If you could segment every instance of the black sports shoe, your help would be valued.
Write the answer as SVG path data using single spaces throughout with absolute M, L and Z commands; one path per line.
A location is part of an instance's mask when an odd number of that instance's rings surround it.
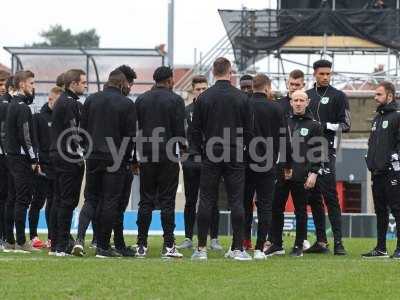
M 136 251 L 132 248 L 128 246 L 129 247 L 119 248 L 115 248 L 115 251 L 121 255 L 123 257 L 135 257 Z
M 75 245 L 75 241 L 71 235 L 70 238 L 69 238 L 67 246 L 65 250 L 65 253 L 70 254 L 72 254 L 73 249 Z
M 390 257 L 393 259 L 399 260 L 400 258 L 400 248 L 397 248 L 394 252 L 392 256 Z
M 90 245 L 90 248 L 95 249 L 97 248 L 97 243 L 96 239 L 93 239 Z
M 282 246 L 278 246 L 274 244 L 273 244 L 264 252 L 266 256 L 281 255 L 285 255 L 285 251 L 283 247 Z
M 300 246 L 294 246 L 291 251 L 290 255 L 294 257 L 303 257 L 303 248 Z
M 370 259 L 375 258 L 388 258 L 389 256 L 387 252 L 388 251 L 383 251 L 376 248 L 374 248 L 374 249 L 367 253 L 360 255 L 364 258 Z M 399 250 L 399 254 L 400 256 L 400 252 Z M 396 254 L 396 251 L 395 252 Z
M 335 242 L 334 247 L 334 255 L 338 255 L 342 256 L 347 255 L 347 253 L 344 247 L 342 242 L 341 241 L 339 242 Z
M 108 250 L 102 249 L 97 247 L 96 250 L 96 258 L 116 258 L 121 257 L 121 255 L 115 251 L 115 250 L 111 248 L 107 249 Z
M 323 245 L 316 241 L 311 247 L 306 250 L 304 250 L 304 253 L 309 254 L 326 254 L 330 252 L 328 247 L 327 245 Z

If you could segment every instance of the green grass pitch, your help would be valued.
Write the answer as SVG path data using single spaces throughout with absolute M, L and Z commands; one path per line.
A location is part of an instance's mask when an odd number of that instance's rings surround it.
M 160 237 L 151 237 L 149 241 L 150 249 L 149 257 L 145 259 L 95 259 L 93 250 L 87 249 L 88 257 L 82 258 L 69 257 L 65 258 L 47 257 L 47 250 L 37 254 L 22 254 L 0 253 L 0 299 L 187 299 L 344 299 L 400 299 L 400 261 L 394 261 L 390 259 L 370 260 L 361 259 L 360 254 L 372 248 L 376 242 L 372 239 L 357 239 L 345 240 L 345 245 L 349 253 L 347 257 L 336 257 L 332 255 L 306 255 L 302 258 L 293 258 L 289 256 L 269 258 L 265 261 L 237 262 L 224 259 L 222 253 L 209 253 L 209 260 L 205 262 L 190 262 L 191 251 L 183 251 L 185 257 L 181 260 L 167 261 L 160 259 L 160 250 L 162 241 Z M 292 238 L 286 238 L 285 244 L 288 251 L 292 245 Z M 224 237 L 220 239 L 226 248 L 229 244 L 230 238 Z M 390 251 L 394 251 L 395 243 L 391 240 L 388 244 Z M 128 237 L 129 244 L 133 244 L 133 237 Z M 177 243 L 183 239 L 178 236 Z

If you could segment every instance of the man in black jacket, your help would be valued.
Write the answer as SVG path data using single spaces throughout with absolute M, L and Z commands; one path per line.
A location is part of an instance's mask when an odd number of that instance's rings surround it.
M 368 151 L 366 159 L 367 166 L 372 175 L 372 191 L 377 222 L 377 246 L 371 251 L 362 255 L 365 258 L 383 258 L 388 257 L 386 245 L 386 237 L 389 221 L 389 208 L 397 224 L 400 224 L 400 161 L 399 157 L 400 153 L 400 117 L 399 108 L 395 100 L 396 91 L 394 86 L 391 82 L 382 81 L 375 90 L 375 100 L 378 104 L 377 113 L 372 123 L 372 127 L 368 143 Z M 392 258 L 396 259 L 400 259 L 400 226 L 397 226 L 397 245 Z
M 80 94 L 82 96 L 87 87 L 86 73 L 82 70 L 72 69 L 64 73 L 65 90 L 59 98 L 53 110 L 52 117 L 50 154 L 51 163 L 54 167 L 56 178 L 56 203 L 53 203 L 53 207 L 56 211 L 57 216 L 52 227 L 53 232 L 52 243 L 52 252 L 56 252 L 56 256 L 66 256 L 71 251 L 70 242 L 70 230 L 74 208 L 78 205 L 84 169 L 84 165 L 82 157 L 82 150 L 79 144 L 80 139 L 78 132 L 82 104 L 78 102 Z
M 348 100 L 345 94 L 330 85 L 331 71 L 332 66 L 331 62 L 324 60 L 320 60 L 313 63 L 314 75 L 316 82 L 313 87 L 307 91 L 310 101 L 309 107 L 315 119 L 322 124 L 324 136 L 327 140 L 328 144 L 328 162 L 324 164 L 323 174 L 319 176 L 316 188 L 311 193 L 309 201 L 313 214 L 314 218 L 319 220 L 317 223 L 321 224 L 325 218 L 325 212 L 321 203 L 321 193 L 328 209 L 328 214 L 331 224 L 334 237 L 334 255 L 345 255 L 346 253 L 342 241 L 341 214 L 341 210 L 336 189 L 336 177 L 335 172 L 336 152 L 340 139 L 341 132 L 348 132 L 350 129 L 350 113 Z M 325 229 L 321 236 L 317 236 L 317 240 L 314 245 L 305 252 L 309 253 L 324 253 L 328 252 L 328 246 Z
M 285 170 L 289 173 L 291 162 L 291 155 L 289 140 L 287 136 L 287 131 L 285 127 L 286 121 L 279 104 L 268 98 L 271 88 L 271 81 L 265 74 L 257 74 L 253 80 L 253 87 L 254 93 L 250 100 L 252 111 L 253 121 L 254 139 L 250 144 L 248 152 L 249 158 L 249 163 L 246 169 L 244 203 L 250 203 L 254 197 L 255 193 L 257 194 L 256 206 L 258 219 L 257 240 L 254 253 L 254 259 L 265 259 L 266 257 L 263 251 L 267 235 L 271 231 L 272 203 L 274 191 L 274 185 L 276 178 L 276 163 L 279 156 L 282 156 L 282 161 L 285 161 Z M 287 149 L 280 148 L 281 140 L 288 141 L 283 146 Z M 254 216 L 251 211 L 251 218 Z
M 185 233 L 185 239 L 181 245 L 177 246 L 178 249 L 188 249 L 193 247 L 193 230 L 196 218 L 196 209 L 199 191 L 201 168 L 201 163 L 193 161 L 190 157 L 182 163 L 182 166 L 185 191 L 185 197 L 186 199 L 184 211 Z M 191 146 L 192 121 L 194 105 L 198 96 L 208 88 L 207 77 L 199 75 L 192 78 L 192 86 L 194 97 L 193 102 L 186 106 L 185 111 L 185 119 L 186 135 L 189 147 Z M 219 211 L 217 203 L 215 203 L 210 224 L 210 248 L 213 250 L 223 250 L 223 249 L 218 240 L 219 218 Z
M 231 248 L 225 257 L 237 260 L 249 260 L 253 259 L 243 249 L 244 209 L 243 205 L 245 170 L 244 151 L 249 144 L 251 137 L 251 115 L 248 97 L 244 93 L 232 86 L 230 81 L 232 69 L 229 60 L 221 57 L 215 60 L 213 66 L 213 74 L 216 80 L 215 85 L 207 90 L 199 96 L 195 106 L 193 117 L 192 150 L 191 154 L 197 156 L 193 159 L 198 160 L 203 156 L 200 184 L 200 199 L 198 211 L 198 246 L 192 256 L 192 260 L 207 260 L 207 238 L 212 210 L 218 197 L 218 188 L 222 176 L 226 185 L 233 229 L 233 240 Z
M 32 104 L 34 97 L 34 74 L 30 71 L 20 71 L 15 74 L 14 81 L 16 91 L 8 107 L 5 129 L 6 139 L 5 145 L 7 156 L 7 160 L 15 188 L 15 206 L 14 210 L 16 234 L 15 252 L 31 252 L 35 250 L 32 246 L 30 242 L 26 241 L 25 232 L 25 226 L 27 211 L 32 199 L 32 183 L 34 171 L 37 171 L 37 157 L 34 148 L 32 121 L 32 115 L 30 107 L 28 105 Z M 6 241 L 10 244 L 14 243 L 13 237 L 8 236 Z M 6 230 L 12 232 L 11 227 Z M 12 225 L 7 222 L 7 226 Z
M 253 218 L 254 203 L 253 198 L 249 199 L 245 195 L 244 200 L 244 208 L 245 216 L 244 227 L 244 231 L 243 250 L 254 250 L 251 239 L 252 230 Z M 239 82 L 240 90 L 247 94 L 248 97 L 251 98 L 253 94 L 253 76 L 249 74 L 246 74 L 240 77 Z
M 6 95 L 1 96 L 0 109 L 0 128 L 1 142 L 4 153 L 2 157 L 3 159 L 3 170 L 7 176 L 7 178 L 4 183 L 8 185 L 2 187 L 7 189 L 4 192 L 5 201 L 4 214 L 4 244 L 4 252 L 13 252 L 15 249 L 14 224 L 14 220 L 15 216 L 14 212 L 15 206 L 15 192 L 14 181 L 9 169 L 6 152 L 6 136 L 5 127 L 8 109 L 8 106 L 12 99 L 11 95 L 15 93 L 14 82 L 14 77 L 10 76 L 6 83 Z M 13 243 L 8 243 L 7 240 L 11 241 Z
M 283 214 L 288 196 L 290 191 L 295 208 L 296 224 L 296 237 L 294 246 L 291 253 L 292 256 L 299 257 L 303 256 L 303 243 L 307 235 L 307 212 L 306 208 L 309 191 L 313 189 L 316 183 L 317 177 L 322 168 L 323 153 L 322 149 L 324 141 L 321 127 L 319 123 L 313 119 L 312 114 L 306 109 L 309 104 L 309 100 L 307 95 L 304 91 L 297 90 L 292 93 L 290 102 L 293 109 L 288 118 L 288 127 L 292 148 L 292 170 L 291 174 L 284 172 L 279 172 L 275 189 L 275 193 L 273 207 L 272 230 L 271 238 L 272 244 L 270 248 L 265 253 L 269 256 L 283 253 L 282 240 L 282 235 L 284 219 Z M 326 142 L 324 147 L 328 148 Z
M 97 247 L 97 243 L 96 239 L 97 229 L 95 215 L 96 215 L 97 199 L 93 197 L 93 193 L 89 189 L 85 189 L 85 201 L 80 212 L 77 238 L 73 249 L 72 254 L 76 256 L 83 256 L 84 254 L 85 235 L 90 222 L 92 223 L 93 234 L 92 247 Z M 124 169 L 120 170 L 125 174 L 123 190 L 123 200 L 120 207 L 118 219 L 114 227 L 114 238 L 115 250 L 121 255 L 127 257 L 135 256 L 134 250 L 126 246 L 123 235 L 123 225 L 124 213 L 129 202 L 130 195 L 133 178 L 133 173 L 131 169 Z M 117 72 L 116 75 L 118 75 L 118 72 L 122 72 L 128 82 L 129 92 L 133 86 L 136 75 L 133 69 L 126 65 L 122 65 L 113 71 Z
M 301 70 L 295 69 L 289 73 L 289 76 L 287 82 L 287 88 L 288 92 L 287 95 L 277 100 L 277 101 L 280 105 L 284 113 L 286 118 L 292 115 L 292 107 L 290 103 L 291 96 L 295 91 L 303 89 L 305 85 L 304 78 L 304 74 Z
M 96 257 L 102 258 L 121 256 L 110 247 L 110 239 L 113 227 L 119 216 L 120 207 L 123 197 L 125 170 L 131 170 L 134 161 L 132 144 L 136 133 L 136 115 L 134 103 L 126 97 L 130 90 L 129 84 L 124 74 L 118 70 L 111 72 L 104 91 L 90 95 L 85 101 L 81 118 L 81 126 L 92 140 L 85 140 L 84 146 L 87 153 L 87 169 L 85 194 L 86 201 L 90 201 L 94 212 L 98 211 L 95 216 L 97 229 L 96 236 L 97 240 Z M 109 122 L 104 122 L 105 118 Z
M 279 180 L 284 178 L 284 173 L 283 164 L 278 163 L 277 169 L 278 179 L 274 189 L 278 192 L 275 195 L 273 203 L 273 220 L 279 220 L 278 225 L 284 227 L 284 213 L 288 197 L 289 197 L 290 187 L 285 180 Z M 287 88 L 288 92 L 286 96 L 281 98 L 277 101 L 284 112 L 284 114 L 287 121 L 292 115 L 292 107 L 290 101 L 293 93 L 298 90 L 302 90 L 305 85 L 304 78 L 304 74 L 301 70 L 295 69 L 289 73 L 289 77 L 287 81 Z M 325 229 L 325 218 L 316 218 L 314 220 L 317 236 L 323 236 Z M 274 247 L 267 251 L 267 255 L 278 255 L 283 254 L 286 252 L 281 245 L 275 243 Z M 321 205 L 321 209 L 324 209 L 322 200 L 314 204 L 314 209 L 318 203 Z M 270 239 L 268 239 L 269 243 Z
M 242 91 L 248 95 L 248 97 L 251 97 L 253 93 L 253 79 L 252 75 L 246 74 L 242 76 L 241 77 L 239 80 L 239 84 L 241 92 Z
M 46 201 L 45 215 L 48 231 L 48 239 L 47 246 L 50 246 L 51 234 L 50 213 L 53 200 L 54 171 L 51 165 L 49 152 L 50 146 L 50 130 L 52 123 L 52 111 L 57 100 L 60 96 L 63 90 L 57 86 L 51 89 L 48 99 L 48 102 L 42 106 L 40 112 L 33 115 L 33 130 L 37 147 L 37 154 L 40 167 L 40 172 L 38 172 L 34 175 L 33 186 L 33 194 L 32 201 L 30 206 L 28 220 L 29 218 L 30 237 L 33 247 L 38 248 L 44 247 L 45 245 L 38 237 L 37 229 L 40 211 Z
M 8 89 L 8 85 L 7 83 L 10 77 L 9 73 L 5 71 L 0 71 L 0 136 L 0 200 L 0 251 L 4 250 L 5 232 L 5 206 L 7 201 L 8 189 L 8 180 L 9 174 L 7 165 L 6 161 L 5 148 L 5 124 L 7 112 L 8 105 L 11 99 Z
M 137 257 L 145 257 L 147 252 L 147 238 L 155 202 L 157 197 L 161 207 L 161 221 L 164 233 L 164 243 L 162 253 L 162 258 L 180 258 L 184 256 L 176 250 L 174 238 L 175 218 L 175 200 L 179 177 L 179 165 L 177 161 L 177 156 L 184 146 L 182 142 L 176 143 L 179 138 L 184 140 L 184 100 L 172 91 L 174 83 L 172 70 L 168 67 L 158 67 L 152 76 L 156 84 L 151 90 L 139 96 L 136 102 L 136 107 L 140 134 L 140 138 L 149 140 L 139 144 L 137 148 L 139 152 L 140 160 L 140 198 L 137 222 L 138 227 L 137 252 Z

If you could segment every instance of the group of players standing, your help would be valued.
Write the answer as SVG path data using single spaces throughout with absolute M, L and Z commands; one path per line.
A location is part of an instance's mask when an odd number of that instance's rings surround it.
M 168 67 L 159 67 L 153 74 L 154 86 L 133 102 L 127 97 L 137 77 L 133 69 L 124 65 L 111 72 L 103 90 L 88 96 L 82 105 L 78 100 L 87 88 L 86 73 L 81 70 L 69 70 L 58 77 L 58 86 L 51 90 L 48 103 L 33 117 L 29 106 L 34 100 L 34 73 L 20 70 L 13 76 L 3 72 L 0 76 L 0 91 L 2 95 L 0 107 L 1 141 L 0 148 L 1 193 L 0 206 L 0 236 L 3 252 L 33 252 L 44 245 L 37 237 L 38 214 L 46 199 L 46 214 L 49 254 L 57 256 L 84 256 L 85 235 L 89 224 L 93 226 L 97 257 L 146 257 L 148 248 L 148 233 L 156 203 L 160 207 L 164 242 L 161 256 L 165 258 L 182 258 L 179 249 L 193 248 L 193 228 L 197 217 L 198 244 L 192 256 L 193 260 L 207 260 L 207 237 L 210 233 L 210 249 L 223 250 L 218 240 L 219 209 L 217 203 L 221 177 L 226 189 L 233 231 L 232 244 L 225 257 L 237 260 L 252 260 L 246 250 L 252 250 L 251 233 L 253 218 L 253 198 L 256 204 L 258 221 L 254 260 L 285 253 L 282 240 L 285 207 L 290 191 L 294 203 L 296 219 L 296 239 L 290 255 L 299 257 L 306 253 L 330 253 L 325 226 L 325 202 L 334 237 L 334 255 L 347 255 L 342 242 L 341 211 L 336 190 L 335 163 L 340 134 L 350 130 L 349 104 L 345 94 L 330 85 L 332 63 L 322 59 L 314 63 L 315 85 L 305 92 L 304 73 L 299 70 L 291 71 L 287 82 L 288 95 L 276 101 L 272 99 L 271 80 L 265 75 L 243 76 L 240 81 L 242 92 L 231 84 L 232 66 L 226 58 L 218 58 L 213 65 L 215 84 L 209 88 L 206 77 L 195 76 L 192 82 L 194 101 L 185 108 L 183 99 L 173 92 L 173 71 Z M 373 192 L 378 219 L 378 246 L 363 257 L 387 257 L 385 234 L 388 226 L 388 206 L 397 220 L 400 216 L 394 196 L 398 191 L 396 172 L 400 171 L 396 135 L 400 125 L 395 100 L 395 90 L 391 83 L 383 82 L 378 85 L 375 99 L 380 105 L 371 135 L 367 163 L 374 180 Z M 123 232 L 124 212 L 128 204 L 134 175 L 140 176 L 140 197 L 137 224 L 138 228 L 137 245 L 131 248 L 125 244 Z M 179 162 L 183 170 L 186 201 L 184 214 L 185 222 L 185 241 L 175 247 L 175 200 L 179 178 Z M 77 239 L 73 239 L 70 233 L 73 211 L 78 204 L 85 169 L 86 175 L 83 206 L 80 212 Z M 316 232 L 316 242 L 303 252 L 303 244 L 307 237 L 307 205 L 311 206 Z M 25 239 L 25 221 L 29 208 L 30 242 Z M 109 242 L 114 231 L 114 248 Z M 400 249 L 392 257 L 400 258 Z M 391 134 L 381 131 L 389 127 Z
M 200 201 L 198 209 L 198 229 L 199 243 L 191 259 L 207 260 L 206 241 L 208 224 L 215 227 L 215 214 L 219 181 L 223 177 L 231 213 L 233 232 L 232 248 L 225 255 L 236 260 L 250 260 L 251 256 L 245 250 L 252 250 L 251 235 L 251 228 L 253 220 L 253 198 L 257 209 L 257 238 L 253 259 L 263 259 L 272 255 L 281 255 L 285 253 L 282 242 L 285 206 L 290 192 L 294 201 L 296 220 L 296 239 L 290 255 L 298 257 L 303 256 L 303 244 L 307 234 L 307 205 L 311 206 L 316 229 L 317 241 L 304 252 L 311 253 L 328 253 L 329 250 L 325 227 L 325 208 L 323 202 L 325 200 L 334 235 L 334 255 L 346 255 L 342 241 L 341 222 L 341 211 L 336 191 L 335 164 L 337 141 L 341 132 L 347 132 L 350 128 L 349 105 L 345 94 L 330 86 L 331 65 L 329 61 L 321 60 L 314 63 L 314 73 L 316 82 L 311 90 L 303 91 L 305 85 L 303 71 L 293 70 L 288 77 L 288 95 L 276 101 L 272 100 L 271 80 L 265 75 L 258 74 L 253 77 L 245 74 L 240 80 L 240 85 L 245 94 L 241 93 L 230 85 L 231 66 L 228 60 L 220 58 L 214 63 L 214 70 L 215 85 L 204 92 L 195 99 L 191 123 L 191 140 L 189 160 L 197 154 L 203 155 L 200 179 Z M 215 144 L 211 152 L 221 152 L 224 148 L 231 152 L 230 160 L 217 162 L 210 160 L 210 155 L 205 155 L 207 142 L 215 136 L 221 137 L 225 128 L 230 128 L 231 138 L 230 143 L 220 148 Z M 186 240 L 178 247 L 183 248 L 193 247 L 190 232 L 186 228 Z M 243 151 L 245 164 L 234 154 Z M 236 133 L 235 128 L 243 128 L 242 134 L 232 137 Z M 238 136 L 243 137 L 243 143 L 232 143 L 232 139 L 240 140 Z M 188 188 L 185 194 L 188 200 Z

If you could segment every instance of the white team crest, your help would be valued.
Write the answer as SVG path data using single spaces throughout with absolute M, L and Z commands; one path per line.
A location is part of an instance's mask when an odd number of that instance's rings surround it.
M 323 104 L 327 104 L 329 101 L 329 97 L 322 97 L 321 100 L 322 105 Z
M 309 129 L 305 128 L 301 128 L 300 132 L 301 136 L 307 136 L 309 131 Z
M 384 122 L 383 120 L 382 127 L 384 129 L 386 129 L 388 126 L 388 122 L 386 119 Z
M 371 130 L 374 131 L 376 130 L 376 122 L 374 122 Z

